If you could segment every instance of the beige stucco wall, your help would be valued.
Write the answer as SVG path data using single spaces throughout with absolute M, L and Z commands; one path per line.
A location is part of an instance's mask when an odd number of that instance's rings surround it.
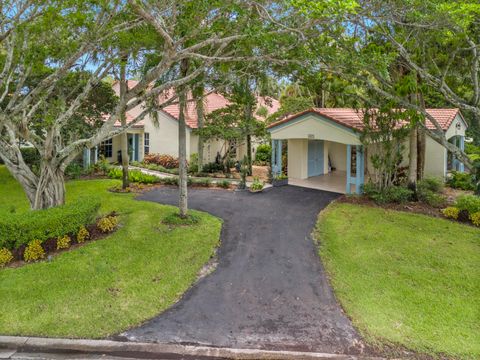
M 346 155 L 347 149 L 346 151 L 347 145 L 333 142 L 326 141 L 325 144 L 325 173 L 327 173 L 328 167 L 328 156 L 330 156 L 331 163 L 334 168 L 339 171 L 346 171 Z
M 458 135 L 459 136 L 465 136 L 466 131 L 467 127 L 461 116 L 457 115 L 455 119 L 453 120 L 451 125 L 447 131 L 446 132 L 446 138 L 449 139 L 454 136 Z M 460 129 L 457 129 L 457 122 L 460 126 Z
M 169 154 L 178 158 L 178 121 L 169 116 L 163 112 L 159 112 L 159 119 L 157 127 L 149 117 L 146 116 L 144 130 L 150 134 L 150 153 L 165 154 Z M 187 152 L 187 157 L 190 157 L 190 152 L 191 142 L 190 144 L 191 129 L 187 128 L 186 138 Z
M 426 145 L 425 149 L 426 153 L 425 160 L 425 175 L 427 176 L 442 177 L 446 176 L 446 158 L 447 150 L 441 145 L 431 138 L 432 137 L 426 136 Z
M 308 176 L 308 139 L 288 139 L 288 176 L 292 178 L 301 179 L 306 179 Z
M 346 144 L 352 144 L 356 145 L 361 143 L 360 142 L 358 135 L 347 129 L 333 123 L 327 120 L 322 120 L 322 118 L 317 115 L 306 115 L 305 117 L 270 130 L 272 139 L 315 139 L 331 141 Z

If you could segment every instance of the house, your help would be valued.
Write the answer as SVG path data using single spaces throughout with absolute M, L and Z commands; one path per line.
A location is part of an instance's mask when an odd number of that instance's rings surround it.
M 148 115 L 128 130 L 129 156 L 130 161 L 142 161 L 145 155 L 151 153 L 168 154 L 178 158 L 178 129 L 179 105 L 174 103 L 157 112 L 158 123 L 152 116 Z M 116 136 L 103 142 L 96 148 L 84 151 L 84 165 L 88 166 L 91 162 L 95 163 L 100 156 L 104 156 L 110 162 L 120 162 L 121 136 Z M 186 138 L 187 146 L 187 160 L 194 153 L 198 153 L 199 139 L 194 130 L 198 128 L 198 121 L 196 105 L 189 94 L 185 117 L 187 128 Z M 204 142 L 204 155 L 203 162 L 207 163 L 215 161 L 217 154 L 224 155 L 231 145 L 220 139 L 211 139 Z M 210 92 L 204 98 L 204 111 L 205 115 L 228 105 L 229 101 L 220 93 Z M 280 105 L 278 101 L 272 98 L 264 97 L 257 97 L 257 108 L 264 107 L 269 115 L 277 111 Z M 143 111 L 143 104 L 127 112 L 127 122 L 131 122 L 137 115 Z M 246 152 L 246 143 L 236 145 L 236 159 L 242 159 Z M 112 85 L 114 90 L 119 95 L 119 83 L 117 82 Z M 128 84 L 129 89 L 136 85 L 136 81 L 130 80 Z M 172 96 L 172 90 L 162 95 L 164 101 L 166 96 Z M 257 139 L 252 146 L 254 152 L 259 143 Z M 257 115 L 259 121 L 265 120 Z M 120 127 L 118 120 L 115 126 Z
M 345 108 L 314 108 L 288 117 L 271 124 L 267 127 L 272 139 L 272 172 L 276 174 L 280 173 L 282 168 L 282 142 L 287 142 L 287 150 L 289 183 L 297 185 L 329 190 L 343 193 L 360 192 L 366 176 L 372 172 L 373 168 L 364 153 L 369 153 L 369 148 L 365 149 L 360 139 L 361 133 L 364 127 L 363 116 L 358 110 Z M 465 167 L 443 147 L 427 135 L 426 142 L 425 169 L 425 176 L 445 177 L 448 171 L 455 170 L 463 172 Z M 464 142 L 467 125 L 459 109 L 428 109 L 427 111 L 440 125 L 449 141 L 464 149 Z M 405 148 L 402 166 L 408 166 L 408 138 Z M 434 125 L 427 120 L 427 127 L 434 129 Z

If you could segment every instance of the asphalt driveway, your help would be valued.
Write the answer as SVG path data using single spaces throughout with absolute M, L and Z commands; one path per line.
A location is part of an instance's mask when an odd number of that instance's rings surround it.
M 336 301 L 310 235 L 315 224 L 318 213 L 339 194 L 290 186 L 272 189 L 259 194 L 211 190 L 189 190 L 189 208 L 205 211 L 224 219 L 222 242 L 218 252 L 218 266 L 216 270 L 193 286 L 176 305 L 150 321 L 121 335 L 131 341 L 164 342 L 190 344 L 201 344 L 225 347 L 295 350 L 353 354 L 358 353 L 361 346 L 360 338 Z M 162 188 L 142 195 L 139 199 L 177 205 L 177 189 Z

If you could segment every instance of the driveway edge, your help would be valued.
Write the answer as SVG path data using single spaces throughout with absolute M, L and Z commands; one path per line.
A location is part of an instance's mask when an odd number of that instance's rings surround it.
M 257 359 L 280 360 L 295 359 L 316 360 L 320 359 L 331 360 L 372 360 L 381 358 L 312 352 L 278 351 L 251 349 L 219 348 L 215 347 L 171 344 L 147 343 L 126 342 L 105 340 L 69 339 L 30 337 L 0 336 L 0 349 L 47 353 L 53 353 L 72 352 L 88 354 L 104 354 L 113 356 L 134 357 L 149 359 L 159 358 L 160 355 L 178 356 L 182 358 L 190 358 L 194 359 L 201 358 L 238 359 L 244 360 Z

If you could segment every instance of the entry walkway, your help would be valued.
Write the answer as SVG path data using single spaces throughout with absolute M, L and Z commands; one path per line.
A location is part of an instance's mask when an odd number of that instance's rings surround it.
M 347 174 L 343 171 L 334 171 L 329 174 L 311 177 L 305 179 L 301 179 L 289 178 L 289 185 L 291 185 L 314 189 L 335 192 L 344 194 L 346 191 L 346 178 Z M 355 190 L 355 186 L 352 186 L 352 192 L 356 191 Z
M 221 243 L 218 253 L 218 265 L 215 271 L 193 286 L 176 305 L 139 327 L 118 335 L 131 341 L 211 345 L 218 347 L 249 348 L 355 354 L 362 350 L 360 338 L 336 301 L 310 235 L 316 223 L 318 213 L 339 195 L 334 193 L 291 186 L 285 186 L 258 193 L 206 190 L 189 190 L 189 203 L 191 208 L 209 212 L 224 219 Z M 178 193 L 176 189 L 162 188 L 142 195 L 140 199 L 177 205 Z

